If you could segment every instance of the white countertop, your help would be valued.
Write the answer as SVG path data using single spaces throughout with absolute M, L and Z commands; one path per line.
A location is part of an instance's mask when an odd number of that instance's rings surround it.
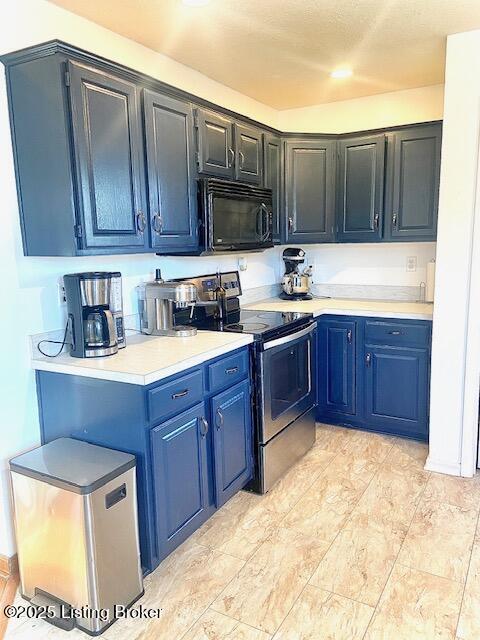
M 405 319 L 414 319 L 431 320 L 433 315 L 433 303 L 424 303 L 393 301 L 340 299 L 330 298 L 316 298 L 300 301 L 282 300 L 278 298 L 270 298 L 265 300 L 256 302 L 246 306 L 245 308 L 264 311 L 279 311 L 308 312 L 317 317 L 324 314 L 366 316 Z
M 251 335 L 208 331 L 198 331 L 195 336 L 183 338 L 177 337 L 136 335 L 132 337 L 127 337 L 127 346 L 114 355 L 100 358 L 86 359 L 74 358 L 66 353 L 51 359 L 39 355 L 31 360 L 33 369 L 141 385 L 148 385 L 251 343 L 253 339 Z

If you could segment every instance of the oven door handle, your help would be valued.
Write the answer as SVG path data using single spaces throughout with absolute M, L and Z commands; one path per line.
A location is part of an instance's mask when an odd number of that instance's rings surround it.
M 305 336 L 312 333 L 316 328 L 316 323 L 313 324 L 299 331 L 265 343 L 263 347 L 264 351 L 274 348 L 281 345 L 287 344 Z

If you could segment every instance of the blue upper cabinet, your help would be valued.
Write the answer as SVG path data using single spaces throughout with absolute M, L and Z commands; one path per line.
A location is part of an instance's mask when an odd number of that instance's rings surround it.
M 250 392 L 250 386 L 247 379 L 224 392 L 211 399 L 212 423 L 214 439 L 216 506 L 220 507 L 250 479 L 252 468 L 252 454 Z
M 436 123 L 422 127 L 414 127 L 399 131 L 389 135 L 389 166 L 387 196 L 388 207 L 385 218 L 385 239 L 399 241 L 426 240 L 436 240 L 440 173 L 441 133 L 441 123 Z
M 195 174 L 195 155 L 193 135 L 193 117 L 191 104 L 148 90 L 144 90 L 144 111 L 149 202 L 149 217 L 152 246 L 156 251 L 195 248 L 198 244 L 197 225 L 197 204 Z
M 332 242 L 335 236 L 334 232 L 335 218 L 335 184 L 336 140 L 332 139 L 303 140 L 288 140 L 285 144 L 285 154 L 286 176 L 285 182 L 286 224 L 286 242 L 311 243 Z
M 340 140 L 338 144 L 337 224 L 337 240 L 341 242 L 372 242 L 381 240 L 383 223 L 384 199 L 385 151 L 386 141 L 384 133 L 374 136 L 350 138 Z
M 157 531 L 158 543 L 163 555 L 170 552 L 192 533 L 208 516 L 208 470 L 207 447 L 208 425 L 203 402 L 189 410 L 151 430 L 151 444 L 157 519 Z
M 143 152 L 141 145 L 139 98 L 136 85 L 85 66 L 70 62 L 68 65 L 75 161 L 78 178 L 78 191 L 80 224 L 83 230 L 81 242 L 84 249 L 145 248 L 149 246 L 149 236 L 142 178 L 143 164 Z
M 357 329 L 357 322 L 354 320 L 320 319 L 317 324 L 318 328 L 318 359 L 317 363 L 318 397 L 318 412 L 324 416 L 331 414 L 354 416 L 357 410 L 356 359 Z
M 264 134 L 264 141 L 263 145 L 264 153 L 264 187 L 272 189 L 273 232 L 273 241 L 280 244 L 284 232 L 283 225 L 283 200 L 282 196 L 283 178 L 283 159 L 282 142 L 280 138 L 271 134 Z
M 199 173 L 209 175 L 233 179 L 235 175 L 234 125 L 232 120 L 213 112 L 201 109 L 196 109 L 195 116 L 195 123 L 197 134 L 197 164 Z
M 235 152 L 235 178 L 240 181 L 260 184 L 262 180 L 263 168 L 263 156 L 262 133 L 260 130 L 242 123 L 236 122 L 234 126 Z
M 0 57 L 6 67 L 8 99 L 24 253 L 29 256 L 73 256 L 151 252 L 172 254 L 195 251 L 198 245 L 196 183 L 198 174 L 265 185 L 273 190 L 273 241 L 288 243 L 430 241 L 436 238 L 442 123 L 416 125 L 362 135 L 294 135 L 273 130 L 218 107 L 161 82 L 56 40 Z

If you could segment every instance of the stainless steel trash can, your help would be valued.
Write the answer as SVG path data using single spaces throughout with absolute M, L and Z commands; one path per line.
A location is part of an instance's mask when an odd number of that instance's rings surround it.
M 115 619 L 115 605 L 126 607 L 143 595 L 143 588 L 139 549 L 136 495 L 135 456 L 68 438 L 61 438 L 12 459 L 10 465 L 12 479 L 21 589 L 22 595 L 34 604 L 48 606 L 49 615 L 55 614 L 49 621 L 67 630 L 77 626 L 91 635 L 102 633 Z

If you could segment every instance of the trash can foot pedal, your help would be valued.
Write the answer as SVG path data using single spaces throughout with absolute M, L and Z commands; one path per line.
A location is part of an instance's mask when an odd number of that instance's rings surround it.
M 71 631 L 75 626 L 75 619 L 70 616 L 70 605 L 40 590 L 36 590 L 35 594 L 30 601 L 33 606 L 43 609 L 44 615 L 40 617 L 51 624 L 65 631 Z

